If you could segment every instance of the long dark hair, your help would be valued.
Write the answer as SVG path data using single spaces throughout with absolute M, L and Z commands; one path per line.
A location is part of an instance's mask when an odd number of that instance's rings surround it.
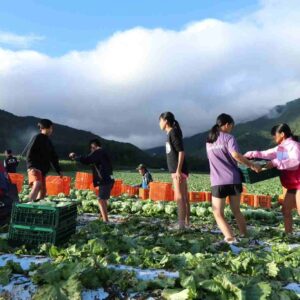
M 275 136 L 276 133 L 284 133 L 286 138 L 290 138 L 290 137 L 295 141 L 299 141 L 298 136 L 295 136 L 292 131 L 288 124 L 284 123 L 280 123 L 282 124 L 275 125 L 271 130 L 271 135 L 274 136 Z
M 223 113 L 217 117 L 216 123 L 211 129 L 208 135 L 207 139 L 207 143 L 213 143 L 217 141 L 220 131 L 220 127 L 221 127 L 227 124 L 234 124 L 234 120 L 233 119 L 230 115 Z
M 183 135 L 179 122 L 175 119 L 175 118 L 174 114 L 170 112 L 165 112 L 161 114 L 159 118 L 160 119 L 166 120 L 169 126 L 173 128 L 179 135 L 182 139 Z
M 47 119 L 41 119 L 38 123 L 39 130 L 40 129 L 49 129 L 52 125 L 53 127 L 53 122 L 51 120 Z

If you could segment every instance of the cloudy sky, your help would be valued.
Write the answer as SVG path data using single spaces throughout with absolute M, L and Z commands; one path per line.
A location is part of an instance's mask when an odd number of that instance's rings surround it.
M 213 124 L 217 115 L 222 112 L 229 112 L 238 121 L 248 120 L 264 114 L 275 105 L 300 97 L 300 0 L 265 0 L 255 3 L 251 1 L 224 1 L 218 7 L 217 1 L 166 1 L 162 6 L 158 0 L 149 1 L 144 7 L 135 7 L 132 0 L 124 1 L 120 0 L 102 8 L 93 0 L 88 6 L 90 11 L 72 6 L 70 1 L 64 1 L 64 7 L 51 7 L 40 4 L 47 1 L 24 1 L 28 6 L 14 10 L 12 1 L 0 8 L 0 107 L 18 115 L 32 115 L 52 118 L 56 122 L 92 131 L 106 138 L 133 143 L 145 149 L 161 144 L 165 137 L 158 129 L 158 117 L 161 111 L 173 111 L 182 125 L 185 137 L 205 130 Z

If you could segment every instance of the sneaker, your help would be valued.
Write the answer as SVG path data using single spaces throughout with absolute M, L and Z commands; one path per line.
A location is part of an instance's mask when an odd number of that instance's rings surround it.
M 235 238 L 232 239 L 224 238 L 224 242 L 230 245 L 234 245 L 238 244 L 238 240 Z
M 217 247 L 222 247 L 226 245 L 231 246 L 229 245 L 234 245 L 238 244 L 238 242 L 236 238 L 232 239 L 234 240 L 229 240 L 225 238 L 224 239 L 214 243 L 212 244 Z

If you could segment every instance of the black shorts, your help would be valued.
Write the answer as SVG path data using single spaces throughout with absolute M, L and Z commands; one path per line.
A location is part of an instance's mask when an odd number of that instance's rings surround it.
M 295 195 L 296 194 L 298 190 L 296 189 L 290 189 L 286 191 L 288 192 L 287 193 Z
M 113 181 L 112 183 L 101 185 L 99 187 L 99 200 L 106 200 L 110 199 L 111 190 L 112 190 L 114 183 Z
M 216 198 L 225 198 L 228 196 L 233 196 L 241 194 L 243 190 L 243 188 L 242 184 L 231 184 L 227 185 L 221 185 L 213 186 L 211 187 L 212 191 L 212 196 Z

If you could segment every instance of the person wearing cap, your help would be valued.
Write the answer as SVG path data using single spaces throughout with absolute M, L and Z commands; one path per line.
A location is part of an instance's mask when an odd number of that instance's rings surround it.
M 6 157 L 4 161 L 4 166 L 8 174 L 9 173 L 16 173 L 17 171 L 17 167 L 19 163 L 19 160 L 12 154 L 12 150 L 9 149 L 5 151 L 5 157 Z
M 151 173 L 148 170 L 144 164 L 140 164 L 136 169 L 142 177 L 142 183 L 139 185 L 136 186 L 144 189 L 148 189 L 149 187 L 150 182 L 154 181 L 153 180 Z
M 29 184 L 32 188 L 29 198 L 32 202 L 42 199 L 46 196 L 46 184 L 45 179 L 47 174 L 52 166 L 59 175 L 63 177 L 59 163 L 59 160 L 53 145 L 49 137 L 53 134 L 53 122 L 47 119 L 42 119 L 38 124 L 39 130 L 40 128 L 40 133 L 33 137 L 28 147 L 26 158 L 28 172 L 28 176 Z

